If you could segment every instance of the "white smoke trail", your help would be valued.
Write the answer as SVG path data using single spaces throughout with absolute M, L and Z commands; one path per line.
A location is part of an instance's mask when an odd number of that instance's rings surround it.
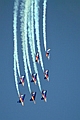
M 34 33 L 34 16 L 33 18 L 34 12 L 34 7 L 33 9 L 34 0 L 32 0 L 31 7 L 31 29 L 32 39 L 33 51 L 35 56 L 36 53 L 35 46 Z
M 27 13 L 28 15 L 27 10 L 27 2 L 25 0 L 25 4 L 24 9 L 25 7 L 24 12 L 24 33 L 25 31 L 24 35 L 25 39 L 24 38 L 25 50 L 27 61 L 28 66 L 31 76 L 32 74 L 32 72 L 30 62 L 29 56 L 28 45 L 27 32 Z
M 14 71 L 14 75 L 16 87 L 18 95 L 19 97 L 20 94 L 18 86 L 17 76 L 16 65 L 16 61 L 14 56 L 14 69 L 13 67 Z
M 35 31 L 37 43 L 37 46 L 38 50 L 41 63 L 41 66 L 44 73 L 44 67 L 42 57 L 40 46 L 40 42 L 39 31 L 39 10 L 38 12 L 39 4 L 39 0 L 35 0 L 34 4 L 35 2 L 34 7 L 34 13 L 35 27 Z
M 22 47 L 23 56 L 24 68 L 26 76 L 26 78 L 28 85 L 29 92 L 31 93 L 31 89 L 29 79 L 28 75 L 29 77 L 28 72 L 28 70 L 26 60 L 25 46 L 24 40 L 25 38 L 25 31 L 24 27 L 25 29 L 24 24 L 25 26 L 24 21 L 24 9 L 25 1 L 23 0 L 21 3 L 20 15 L 21 19 L 20 18 L 21 24 L 20 29 L 21 33 Z M 29 5 L 30 1 L 28 4 L 28 0 L 27 3 L 27 7 L 31 6 Z M 28 11 L 26 11 L 26 15 L 27 13 Z M 28 8 L 26 9 L 28 10 Z
M 35 54 L 34 56 L 35 50 L 35 45 L 34 38 L 34 34 L 33 21 L 33 2 L 32 0 L 31 11 L 31 22 L 30 19 L 30 14 L 28 17 L 28 34 L 30 47 L 32 59 L 33 60 L 33 64 L 35 72 L 36 74 L 37 72 L 37 78 L 38 84 L 40 91 L 42 91 L 39 77 L 37 67 L 35 61 Z
M 44 48 L 46 52 L 46 6 L 47 0 L 44 0 L 43 5 L 43 34 L 44 44 Z
M 13 29 L 14 39 L 15 49 L 14 47 L 16 59 L 17 64 L 17 68 L 19 77 L 20 77 L 20 73 L 19 64 L 18 56 L 17 47 L 17 14 L 18 10 L 19 2 L 20 1 L 16 0 L 14 4 L 14 10 L 13 23 Z
M 14 11 L 13 11 L 13 37 L 14 37 L 13 40 L 14 40 L 14 78 L 15 78 L 16 89 L 17 89 L 17 92 L 19 96 L 20 93 L 19 94 L 18 81 L 17 81 L 17 71 L 16 71 L 16 67 L 18 69 L 18 74 L 20 76 L 20 70 L 19 70 L 19 66 L 18 66 L 19 64 L 17 64 L 17 63 L 19 63 L 17 59 L 18 59 L 18 54 L 17 54 L 17 12 L 18 12 L 18 5 L 19 5 L 19 1 L 17 0 L 15 1 L 15 3 L 14 3 Z M 16 64 L 18 65 L 16 66 Z M 17 63 L 16 63 L 17 62 Z
M 18 56 L 16 56 L 16 61 L 18 74 L 19 78 L 21 76 L 20 72 L 19 63 Z

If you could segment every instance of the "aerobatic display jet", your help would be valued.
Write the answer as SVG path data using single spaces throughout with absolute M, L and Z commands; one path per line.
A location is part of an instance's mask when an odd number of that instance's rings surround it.
M 31 99 L 29 100 L 34 102 L 35 105 L 36 101 L 35 103 L 36 92 L 32 92 L 31 95 Z
M 24 80 L 25 76 L 21 76 L 20 79 L 19 85 L 20 84 L 22 84 L 24 87 Z
M 32 74 L 32 78 L 31 82 L 34 82 L 36 86 L 37 76 L 37 72 L 36 74 Z
M 45 100 L 43 101 L 47 102 L 47 98 L 46 97 L 47 91 L 46 90 L 42 90 L 42 96 L 41 100 Z
M 38 53 L 37 51 L 35 61 L 39 63 L 40 63 L 39 55 L 39 51 Z
M 44 79 L 48 80 L 49 82 L 49 70 L 45 70 L 44 75 Z
M 23 106 L 24 106 L 24 102 L 25 94 L 24 95 L 20 95 L 19 97 L 19 101 L 17 101 L 17 103 L 21 103 L 22 105 Z
M 50 49 L 49 48 L 46 52 L 46 56 L 49 60 L 50 58 L 50 52 L 49 54 Z

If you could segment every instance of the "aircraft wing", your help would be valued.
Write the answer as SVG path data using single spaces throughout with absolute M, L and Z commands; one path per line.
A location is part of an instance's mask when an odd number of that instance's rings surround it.
M 46 97 L 47 92 L 48 91 L 44 90 L 43 89 L 42 94 L 46 95 L 44 96 Z
M 49 71 L 50 70 L 46 70 L 46 74 L 48 75 Z
M 45 92 L 45 96 L 46 98 L 47 91 Z
M 37 75 L 36 73 L 34 76 L 35 80 L 37 76 Z
M 39 53 L 37 51 L 36 56 L 39 56 Z
M 35 101 L 36 93 L 36 92 L 33 92 L 32 95 L 34 98 Z
M 49 52 L 51 50 L 49 49 L 46 51 Z
M 48 75 L 49 71 L 50 70 L 45 70 L 44 74 Z
M 20 84 L 22 84 L 21 80 L 19 83 Z
M 23 102 L 24 101 L 25 95 L 25 93 L 22 97 Z
M 25 77 L 25 76 L 26 75 L 22 76 L 22 79 L 26 78 Z
M 18 102 L 17 100 L 17 103 L 21 103 L 20 99 Z

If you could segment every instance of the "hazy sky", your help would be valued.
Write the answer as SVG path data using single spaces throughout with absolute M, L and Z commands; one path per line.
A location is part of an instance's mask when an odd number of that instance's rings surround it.
M 38 120 L 51 120 L 79 120 L 80 118 L 80 1 L 78 0 L 65 0 L 67 1 L 61 0 L 48 0 L 47 7 L 47 48 L 51 48 L 51 58 L 49 61 L 45 58 L 45 54 L 43 46 L 42 32 L 40 28 L 41 43 L 41 47 L 45 69 L 49 69 L 50 73 L 50 81 L 48 82 L 44 80 L 44 78 L 43 74 L 39 65 L 38 66 L 39 73 L 42 87 L 42 89 L 46 89 L 48 91 L 47 98 L 47 103 L 44 103 L 46 102 L 40 100 L 41 98 L 41 94 L 38 88 L 38 87 L 33 84 L 31 84 L 32 89 L 37 92 L 36 101 L 36 105 L 34 105 L 34 103 L 29 101 L 30 97 L 31 97 L 27 87 L 27 84 L 25 84 L 25 87 L 19 86 L 21 92 L 26 94 L 25 102 L 25 106 L 23 107 L 19 104 L 17 104 L 18 97 L 17 94 L 15 86 L 13 71 L 13 30 L 12 26 L 13 22 L 13 10 L 14 0 L 0 0 L 0 74 L 1 78 L 0 87 L 1 96 L 0 109 L 0 120 L 23 120 L 21 119 L 28 120 Z M 42 16 L 42 0 L 41 0 L 40 5 L 40 20 L 42 19 L 41 14 Z M 20 45 L 20 39 L 18 39 L 18 45 Z M 42 23 L 42 21 L 41 20 L 40 25 L 41 27 Z M 24 72 L 22 67 L 22 69 L 22 75 Z M 23 62 L 21 62 L 21 66 L 23 65 Z M 20 58 L 20 62 L 23 59 L 21 58 Z M 19 52 L 20 56 L 22 55 Z

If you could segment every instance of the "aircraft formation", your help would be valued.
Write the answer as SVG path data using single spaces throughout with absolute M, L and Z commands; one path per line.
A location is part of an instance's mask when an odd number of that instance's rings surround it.
M 41 100 L 45 100 L 43 101 L 47 102 L 47 96 L 46 98 L 47 93 L 47 90 L 42 90 L 41 95 L 42 93 L 42 97 Z M 34 82 L 35 85 L 37 85 L 37 73 L 32 73 L 32 78 L 31 82 Z M 19 101 L 17 101 L 17 103 L 21 103 L 22 105 L 23 106 L 24 106 L 24 102 L 25 94 L 23 95 L 19 95 Z M 35 100 L 36 96 L 36 92 L 31 92 L 31 97 L 30 101 L 33 101 L 35 105 L 36 101 Z M 24 75 L 19 78 L 20 80 L 18 84 L 22 84 L 23 87 L 25 83 L 25 75 Z M 49 70 L 45 70 L 44 73 L 44 80 L 45 78 L 48 82 L 49 80 Z M 38 62 L 39 63 L 38 61 L 39 59 L 39 54 L 37 54 L 36 54 L 35 58 L 35 62 L 36 62 Z M 46 56 L 49 60 L 49 57 L 50 53 L 48 51 L 48 55 Z M 38 60 L 37 61 L 36 60 L 37 55 L 38 55 Z M 47 52 L 46 53 L 47 55 Z
M 14 76 L 16 88 L 18 94 L 19 100 L 16 102 L 22 104 L 22 106 L 24 106 L 24 102 L 26 94 L 21 94 L 20 89 L 19 89 L 21 86 L 22 84 L 23 88 L 27 80 L 27 83 L 28 89 L 31 96 L 30 101 L 33 101 L 35 105 L 36 101 L 36 96 L 37 92 L 31 90 L 31 84 L 33 83 L 38 86 L 41 93 L 41 100 L 45 100 L 43 101 L 47 102 L 47 90 L 42 89 L 41 85 L 41 81 L 39 77 L 39 74 L 37 66 L 39 64 L 41 67 L 43 72 L 44 78 L 47 81 L 49 81 L 49 71 L 48 69 L 44 69 L 44 65 L 42 57 L 40 42 L 39 23 L 39 4 L 40 0 L 23 0 L 20 2 L 19 0 L 15 0 L 14 4 L 13 19 L 13 33 L 14 39 L 13 37 L 14 43 Z M 18 32 L 18 17 L 19 5 L 20 7 L 20 30 L 21 34 L 20 34 L 22 46 L 22 53 L 24 69 L 25 74 L 21 76 L 20 64 L 19 60 L 18 47 L 18 40 L 17 36 Z M 50 58 L 50 49 L 45 49 L 47 48 L 46 45 L 46 6 L 47 0 L 44 0 L 43 3 L 43 26 L 42 24 L 43 30 L 43 40 L 44 44 L 45 56 L 49 61 Z M 33 66 L 34 70 L 34 72 L 32 72 L 32 70 L 30 62 L 31 62 L 30 56 L 31 54 Z M 29 72 L 31 76 L 30 77 L 32 78 L 30 82 L 29 76 Z M 37 50 L 39 52 L 36 52 L 36 48 Z M 30 52 L 29 50 L 30 47 Z

